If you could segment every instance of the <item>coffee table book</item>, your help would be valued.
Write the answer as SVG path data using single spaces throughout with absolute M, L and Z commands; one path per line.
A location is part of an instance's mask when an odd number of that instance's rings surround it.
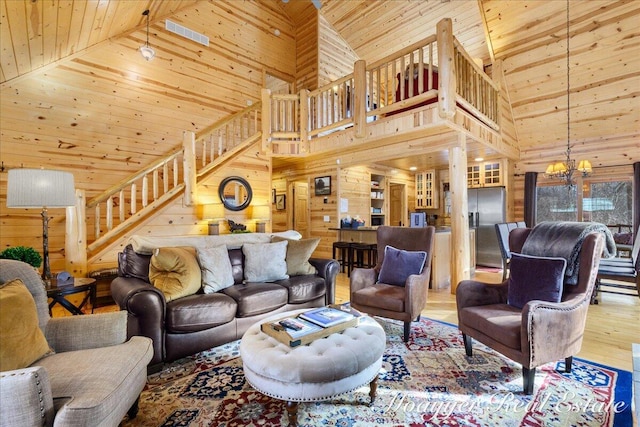
M 314 309 L 301 313 L 298 317 L 323 327 L 325 328 L 340 324 L 356 317 L 351 313 L 347 311 L 328 306 Z
M 355 316 L 351 319 L 335 325 L 327 327 L 322 327 L 307 321 L 298 316 L 289 316 L 266 322 L 261 324 L 261 331 L 266 334 L 291 347 L 295 347 L 308 344 L 317 339 L 324 338 L 334 333 L 341 332 L 350 327 L 356 326 L 359 322 L 359 318 Z M 298 331 L 282 328 L 279 322 L 288 318 L 292 318 L 305 325 L 304 329 Z

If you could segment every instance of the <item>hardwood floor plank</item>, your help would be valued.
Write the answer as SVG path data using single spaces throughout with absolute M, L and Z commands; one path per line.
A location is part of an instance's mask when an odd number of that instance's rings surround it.
M 640 298 L 633 295 L 628 296 L 605 293 L 599 293 L 599 304 L 589 306 L 582 348 L 577 357 L 623 370 L 632 371 L 632 343 L 640 341 Z M 457 316 L 455 296 L 451 294 L 449 288 L 435 290 L 429 290 L 426 309 L 421 312 L 423 316 L 457 325 Z M 340 273 L 337 280 L 336 293 L 336 302 L 341 303 L 349 300 L 349 279 L 346 274 Z M 477 272 L 475 279 L 495 283 L 500 281 L 502 273 L 494 273 Z

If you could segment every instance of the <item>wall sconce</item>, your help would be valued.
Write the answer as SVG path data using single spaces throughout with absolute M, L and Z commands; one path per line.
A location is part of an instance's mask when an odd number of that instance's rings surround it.
M 252 216 L 256 221 L 256 232 L 261 233 L 266 233 L 266 223 L 270 218 L 270 206 L 266 205 L 254 205 L 252 208 Z
M 34 169 L 21 169 L 8 170 L 7 197 L 7 208 L 38 208 L 42 209 L 41 213 L 43 225 L 43 267 L 42 278 L 48 285 L 51 281 L 52 276 L 50 268 L 48 249 L 48 208 L 63 208 L 75 206 L 75 190 L 73 173 L 54 170 Z
M 203 219 L 204 219 L 209 221 L 208 228 L 208 235 L 219 235 L 219 222 L 225 218 L 225 212 L 224 207 L 220 202 L 215 204 L 209 204 L 203 205 Z

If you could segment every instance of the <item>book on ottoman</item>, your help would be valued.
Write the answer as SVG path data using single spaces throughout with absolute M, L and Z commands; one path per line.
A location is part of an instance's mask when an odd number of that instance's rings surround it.
M 331 307 L 320 307 L 322 308 L 313 309 L 300 314 L 299 317 L 303 319 L 325 328 L 340 324 L 344 322 L 347 322 L 356 318 L 352 313 Z

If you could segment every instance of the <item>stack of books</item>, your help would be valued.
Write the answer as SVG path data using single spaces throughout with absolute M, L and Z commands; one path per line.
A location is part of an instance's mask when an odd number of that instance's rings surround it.
M 307 344 L 317 339 L 323 338 L 335 333 L 341 332 L 346 329 L 357 325 L 359 321 L 360 313 L 351 309 L 347 306 L 341 306 L 344 308 L 329 306 L 310 310 L 294 316 L 287 317 L 273 321 L 266 322 L 261 325 L 261 331 L 292 347 Z

